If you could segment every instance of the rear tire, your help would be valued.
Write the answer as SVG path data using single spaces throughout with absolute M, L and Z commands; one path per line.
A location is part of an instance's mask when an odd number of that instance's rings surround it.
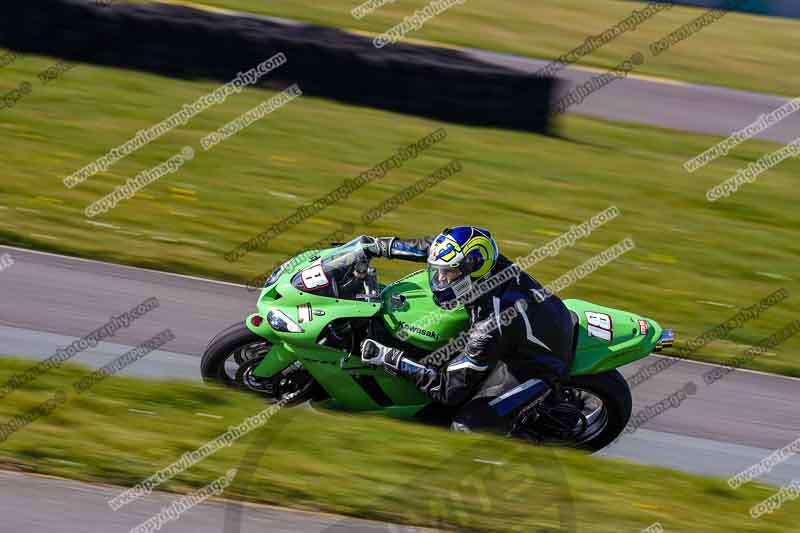
M 597 396 L 603 401 L 606 410 L 607 420 L 605 428 L 590 440 L 580 444 L 579 448 L 591 451 L 597 451 L 609 445 L 622 433 L 630 418 L 632 410 L 632 401 L 630 388 L 621 373 L 615 370 L 600 374 L 572 377 L 568 386 L 588 391 Z

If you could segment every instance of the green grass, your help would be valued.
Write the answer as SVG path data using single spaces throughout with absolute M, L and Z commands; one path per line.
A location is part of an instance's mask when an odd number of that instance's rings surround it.
M 633 10 L 645 7 L 643 3 L 611 0 L 539 0 L 535 2 L 521 2 L 517 0 L 467 0 L 426 23 L 423 28 L 407 36 L 411 38 L 547 59 L 555 59 L 582 44 L 589 35 L 598 35 L 628 17 Z M 658 57 L 648 57 L 647 63 L 637 69 L 637 73 L 686 81 L 796 97 L 800 92 L 800 70 L 786 67 L 795 63 L 797 36 L 800 32 L 800 21 L 735 13 L 731 13 Z M 349 12 L 363 2 L 359 0 L 270 0 L 198 0 L 197 4 L 289 18 L 322 25 L 378 33 L 384 32 L 427 4 L 430 0 L 402 0 L 382 7 L 360 20 L 353 18 Z M 703 13 L 704 9 L 676 6 L 656 15 L 583 59 L 581 65 L 602 68 L 612 68 L 638 50 L 645 53 L 649 44 L 664 37 Z
M 718 138 L 577 117 L 563 118 L 560 137 L 457 126 L 302 96 L 207 153 L 198 148 L 200 138 L 271 96 L 271 92 L 250 89 L 209 110 L 73 190 L 63 187 L 62 179 L 218 85 L 174 80 L 146 74 L 80 65 L 45 87 L 34 82 L 34 91 L 12 109 L 1 110 L 0 133 L 5 143 L 0 165 L 0 242 L 233 281 L 247 280 L 351 220 L 361 233 L 411 237 L 439 232 L 445 225 L 472 224 L 491 228 L 508 257 L 523 255 L 614 204 L 623 214 L 574 246 L 532 267 L 531 274 L 546 284 L 629 235 L 638 247 L 560 294 L 644 314 L 677 331 L 679 345 L 780 288 L 789 289 L 790 298 L 719 342 L 708 345 L 693 357 L 714 361 L 724 360 L 798 316 L 800 221 L 797 216 L 799 161 L 789 159 L 727 199 L 710 205 L 704 192 L 778 145 L 751 141 L 692 175 L 686 174 L 681 163 L 712 145 Z M 449 137 L 419 156 L 234 263 L 227 262 L 222 255 L 294 211 L 300 205 L 324 194 L 441 126 Z M 131 177 L 166 160 L 186 144 L 196 147 L 198 156 L 175 173 L 157 181 L 92 224 L 82 215 L 85 207 Z M 361 214 L 454 158 L 461 160 L 465 170 L 368 226 L 358 225 Z M 752 362 L 752 368 L 800 376 L 797 337 Z M 36 82 L 36 73 L 53 63 L 51 58 L 27 57 L 0 71 L 0 95 L 25 80 Z M 381 261 L 376 263 L 384 283 L 417 268 L 417 264 Z
M 234 466 L 240 471 L 224 497 L 410 524 L 483 532 L 557 531 L 562 518 L 580 531 L 606 532 L 639 531 L 658 520 L 670 532 L 772 532 L 793 530 L 800 515 L 800 507 L 791 503 L 765 518 L 753 521 L 747 514 L 750 507 L 773 494 L 777 489 L 753 483 L 734 491 L 723 481 L 591 456 L 568 450 L 542 449 L 500 438 L 453 433 L 437 428 L 382 418 L 302 409 L 283 409 L 257 430 L 163 484 L 159 489 L 185 493 L 207 484 Z M 59 388 L 68 391 L 68 401 L 50 414 L 17 431 L 0 445 L 0 463 L 3 467 L 131 487 L 266 407 L 262 401 L 250 396 L 197 384 L 112 377 L 78 397 L 70 387 L 90 370 L 68 364 L 13 392 L 0 403 L 2 423 L 46 400 Z M 0 383 L 32 363 L 4 357 L 0 366 Z M 475 460 L 505 462 L 501 469 Z

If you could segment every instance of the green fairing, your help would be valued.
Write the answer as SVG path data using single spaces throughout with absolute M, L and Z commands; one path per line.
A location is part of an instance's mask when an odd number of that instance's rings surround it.
M 272 377 L 298 360 L 331 397 L 325 405 L 352 411 L 372 411 L 398 417 L 411 417 L 431 401 L 409 381 L 389 375 L 382 370 L 364 366 L 356 355 L 343 363 L 346 352 L 319 344 L 320 335 L 328 324 L 337 319 L 368 318 L 379 315 L 388 331 L 396 337 L 419 348 L 432 351 L 442 346 L 468 327 L 468 317 L 463 308 L 450 312 L 441 310 L 433 301 L 425 271 L 418 271 L 382 289 L 380 303 L 321 296 L 294 288 L 291 283 L 293 275 L 312 264 L 310 259 L 282 272 L 274 283 L 262 290 L 257 306 L 259 312 L 247 317 L 246 324 L 249 329 L 273 344 L 272 350 L 253 373 L 260 377 Z M 580 326 L 576 356 L 571 371 L 572 375 L 599 374 L 647 356 L 654 349 L 663 329 L 653 320 L 631 313 L 578 300 L 565 300 L 565 305 L 579 316 Z M 266 318 L 271 309 L 280 310 L 303 328 L 303 333 L 277 332 L 270 326 Z M 358 381 L 372 376 L 386 397 L 380 406 Z M 309 303 L 312 309 L 311 320 L 301 322 L 300 307 Z M 612 333 L 597 327 L 599 318 L 601 327 L 610 318 Z M 253 325 L 252 318 L 258 316 L 264 319 L 258 327 Z M 608 316 L 594 316 L 594 327 L 589 321 L 592 312 Z M 642 333 L 639 321 L 646 321 L 646 334 Z M 318 252 L 323 258 L 333 249 Z

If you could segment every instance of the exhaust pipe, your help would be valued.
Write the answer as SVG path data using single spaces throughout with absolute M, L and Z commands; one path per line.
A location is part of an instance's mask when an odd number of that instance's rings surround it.
M 675 337 L 673 329 L 664 329 L 654 348 L 654 352 L 661 352 L 665 348 L 672 347 Z

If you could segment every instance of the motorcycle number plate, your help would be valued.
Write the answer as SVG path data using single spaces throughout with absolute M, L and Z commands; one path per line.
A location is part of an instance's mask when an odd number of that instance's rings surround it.
M 329 285 L 329 281 L 321 265 L 315 265 L 303 270 L 301 274 L 302 283 L 306 289 L 313 290 L 328 286 Z
M 613 325 L 611 317 L 608 314 L 596 312 L 591 312 L 587 311 L 585 314 L 588 322 L 587 328 L 587 332 L 590 337 L 595 337 L 600 338 L 609 342 L 612 342 L 613 338 Z

